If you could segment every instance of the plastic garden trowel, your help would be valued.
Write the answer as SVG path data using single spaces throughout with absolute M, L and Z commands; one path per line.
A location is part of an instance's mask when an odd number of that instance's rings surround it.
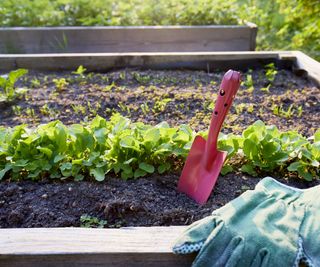
M 178 184 L 178 190 L 186 194 L 200 204 L 204 204 L 208 199 L 215 184 L 227 155 L 227 152 L 217 150 L 217 143 L 219 132 L 229 109 L 240 85 L 240 73 L 232 70 L 229 70 L 224 76 L 221 84 L 216 103 L 212 116 L 207 141 L 202 136 L 196 136 L 189 153 L 180 178 Z

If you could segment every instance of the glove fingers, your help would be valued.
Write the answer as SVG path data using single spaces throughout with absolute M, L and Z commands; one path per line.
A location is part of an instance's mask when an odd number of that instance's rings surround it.
M 175 243 L 173 249 L 173 253 L 178 254 L 187 254 L 195 252 L 200 250 L 204 243 L 207 238 L 217 226 L 220 229 L 219 225 L 221 221 L 217 223 L 217 218 L 213 216 L 208 216 L 203 219 L 196 222 L 192 224 L 187 228 L 179 239 Z
M 268 266 L 268 264 L 270 256 L 269 251 L 265 248 L 262 249 L 261 248 L 252 262 L 250 267 L 264 267 Z
M 233 238 L 226 248 L 223 254 L 219 260 L 217 265 L 215 266 L 221 266 L 232 267 L 237 266 L 239 262 L 243 256 L 244 241 L 242 237 L 238 236 L 238 237 Z
M 205 267 L 222 266 L 227 266 L 229 267 L 236 266 L 242 255 L 243 247 L 244 242 L 242 237 L 238 236 L 231 238 L 232 237 L 223 230 L 219 233 L 210 237 L 205 243 L 194 262 L 193 266 Z

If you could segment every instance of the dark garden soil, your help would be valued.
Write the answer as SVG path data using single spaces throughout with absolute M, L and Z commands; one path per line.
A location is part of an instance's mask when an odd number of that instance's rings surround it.
M 183 194 L 176 191 L 176 185 L 179 175 L 154 176 L 131 181 L 124 181 L 117 178 L 107 178 L 105 182 L 42 182 L 38 183 L 26 181 L 20 182 L 0 182 L 0 228 L 17 227 L 56 227 L 79 226 L 84 223 L 79 220 L 82 215 L 86 214 L 107 222 L 104 227 L 138 226 L 185 225 L 189 224 L 208 215 L 215 209 L 222 206 L 246 190 L 253 187 L 261 179 L 238 174 L 229 174 L 219 178 L 216 187 L 207 204 L 200 206 Z M 300 180 L 292 180 L 288 181 L 277 179 L 283 182 L 301 188 L 305 188 L 317 184 L 318 182 L 307 183 Z M 97 226 L 94 222 L 91 226 Z
M 24 123 L 31 125 L 35 125 L 59 119 L 66 124 L 76 123 L 94 118 L 97 114 L 105 118 L 109 118 L 113 112 L 118 112 L 134 121 L 141 121 L 151 124 L 156 124 L 162 121 L 166 121 L 173 126 L 187 123 L 197 130 L 207 129 L 220 83 L 224 72 L 210 73 L 199 71 L 178 70 L 174 71 L 157 71 L 151 70 L 143 71 L 126 69 L 102 74 L 98 73 L 92 73 L 81 75 L 72 74 L 68 72 L 60 73 L 49 73 L 31 72 L 19 81 L 18 86 L 30 89 L 28 93 L 19 101 L 1 106 L 0 125 L 7 126 L 12 126 Z M 244 82 L 238 92 L 225 123 L 223 131 L 238 133 L 258 119 L 262 120 L 268 124 L 274 124 L 282 130 L 298 130 L 302 135 L 311 136 L 319 126 L 320 98 L 320 90 L 311 82 L 303 77 L 299 77 L 287 70 L 278 70 L 273 80 L 269 77 L 271 81 L 266 78 L 266 69 L 245 72 L 243 75 Z M 248 79 L 251 74 L 253 83 Z
M 216 93 L 224 72 L 210 73 L 199 71 L 143 71 L 127 69 L 102 74 L 94 73 L 79 75 L 68 73 L 49 73 L 31 72 L 17 84 L 21 87 L 25 87 L 30 89 L 24 97 L 12 103 L 0 106 L 0 126 L 14 126 L 25 122 L 32 126 L 58 119 L 67 124 L 89 120 L 98 114 L 108 119 L 115 110 L 135 121 L 141 121 L 151 124 L 156 124 L 164 120 L 173 125 L 188 123 L 196 130 L 207 129 Z M 80 217 L 86 214 L 92 217 L 91 226 L 98 226 L 93 217 L 106 221 L 105 227 L 156 225 L 184 225 L 189 224 L 209 214 L 215 209 L 222 206 L 246 190 L 253 188 L 261 178 L 255 178 L 239 173 L 233 173 L 219 178 L 216 187 L 207 204 L 200 207 L 183 194 L 175 191 L 179 173 L 159 176 L 154 175 L 136 180 L 124 181 L 115 177 L 107 177 L 104 182 L 95 182 L 49 181 L 33 182 L 29 181 L 15 182 L 1 181 L 0 186 L 0 227 L 50 227 L 79 226 L 85 223 L 80 221 Z M 267 69 L 247 71 L 243 76 L 243 82 L 226 121 L 223 131 L 238 133 L 258 119 L 262 120 L 267 124 L 273 124 L 282 130 L 296 130 L 309 137 L 319 128 L 320 90 L 313 83 L 286 70 L 278 70 L 274 78 L 266 78 Z M 294 177 L 283 179 L 274 175 L 278 180 L 295 187 L 304 188 L 319 184 L 320 181 L 306 182 Z M 253 80 L 251 85 L 250 74 Z

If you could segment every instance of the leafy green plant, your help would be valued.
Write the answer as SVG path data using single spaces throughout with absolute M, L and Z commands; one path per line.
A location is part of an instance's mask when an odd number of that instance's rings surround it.
M 270 90 L 271 84 L 269 84 L 265 87 L 263 87 L 260 89 L 261 91 L 269 93 L 270 92 L 269 88 Z
M 248 113 L 252 113 L 254 110 L 254 104 L 248 103 L 242 103 L 235 105 L 235 110 L 237 115 L 241 114 L 245 109 Z
M 298 117 L 301 117 L 303 111 L 303 107 L 302 106 L 298 106 L 298 107 L 293 104 L 290 105 L 286 111 L 285 107 L 284 109 L 281 103 L 281 105 L 278 105 L 274 103 L 271 108 L 274 115 L 276 115 L 280 117 L 284 117 L 284 118 L 288 119 L 294 116 L 294 114 L 297 114 Z
M 39 79 L 35 78 L 34 77 L 31 81 L 31 86 L 34 88 L 40 87 L 40 83 Z
M 89 111 L 91 115 L 96 116 L 98 112 L 98 111 L 101 107 L 101 104 L 98 102 L 96 102 L 92 105 L 90 101 L 87 101 L 88 111 Z
M 235 106 L 236 114 L 239 114 L 237 115 L 241 114 L 246 106 L 246 104 L 245 103 L 241 103 Z
M 0 76 L 0 101 L 12 101 L 24 94 L 25 94 L 26 90 L 27 89 L 21 88 L 16 88 L 15 85 L 18 79 L 28 73 L 29 72 L 25 69 L 16 69 L 18 70 L 11 71 L 9 74 Z
M 126 103 L 119 102 L 118 106 L 122 112 L 127 113 L 125 114 L 130 114 L 130 107 L 125 104 Z
M 111 83 L 111 84 L 104 87 L 103 91 L 107 92 L 113 90 L 111 89 L 116 88 L 116 86 L 114 82 Z
M 281 144 L 280 133 L 275 126 L 271 126 L 267 127 L 262 121 L 257 121 L 252 125 L 247 128 L 242 134 L 243 138 L 243 147 L 242 149 L 246 159 L 247 163 L 242 166 L 242 171 L 247 172 L 252 175 L 257 175 L 256 171 L 256 167 L 263 171 L 267 171 L 269 172 L 273 171 L 276 167 L 283 166 L 289 157 L 287 153 L 283 150 Z
M 284 132 L 281 133 L 275 126 L 266 126 L 262 121 L 258 121 L 247 128 L 243 133 L 243 150 L 247 163 L 242 166 L 242 171 L 246 172 L 252 175 L 257 175 L 257 170 L 267 172 L 271 172 L 277 169 L 281 171 L 287 170 L 296 173 L 308 182 L 319 175 L 320 146 L 319 129 L 314 136 L 314 143 L 311 143 L 305 138 L 296 132 L 292 131 Z
M 307 181 L 311 181 L 315 177 L 316 177 L 319 172 L 320 160 L 320 129 L 315 133 L 314 137 L 314 143 L 304 143 L 298 140 L 298 143 L 292 153 L 293 161 L 288 167 L 288 171 L 296 172 Z
M 254 87 L 252 75 L 250 73 L 246 75 L 246 79 L 242 82 L 247 88 L 247 92 L 250 93 L 252 93 L 254 91 Z
M 77 70 L 72 72 L 72 74 L 75 74 L 82 78 L 86 77 L 84 75 L 84 73 L 85 73 L 87 69 L 85 68 L 81 65 L 77 68 Z
M 58 79 L 54 79 L 52 80 L 55 85 L 57 91 L 60 92 L 66 89 L 66 85 L 67 86 L 69 85 L 68 81 L 64 78 L 60 78 Z
M 79 113 L 83 115 L 85 115 L 87 110 L 86 106 L 78 104 L 77 105 L 75 104 L 71 104 L 71 106 L 72 108 L 75 113 Z
M 105 174 L 112 171 L 125 179 L 132 178 L 137 178 L 156 171 L 162 173 L 176 166 L 187 154 L 193 138 L 193 133 L 188 126 L 182 125 L 178 128 L 172 128 L 164 122 L 154 127 L 140 123 L 132 123 L 127 119 L 116 114 L 108 121 L 98 116 L 87 125 L 75 124 L 68 127 L 57 121 L 42 125 L 32 130 L 23 125 L 13 128 L 0 128 L 1 137 L 0 144 L 0 180 L 8 172 L 13 179 L 27 178 L 32 179 L 38 179 L 44 176 L 49 176 L 53 178 L 62 178 L 73 177 L 77 180 L 82 180 L 86 174 L 92 176 L 99 181 L 104 180 Z
M 146 84 L 150 83 L 150 82 L 152 78 L 150 75 L 141 75 L 141 74 L 137 72 L 133 72 L 133 77 L 138 83 L 142 84 Z
M 107 223 L 107 221 L 105 220 L 100 220 L 99 218 L 92 216 L 91 216 L 87 214 L 83 214 L 80 218 L 80 227 L 87 228 L 104 228 L 104 227 Z
M 21 106 L 17 105 L 13 105 L 12 108 L 13 113 L 18 116 L 22 115 L 21 114 L 22 109 Z
M 150 107 L 149 109 L 148 103 L 144 103 L 140 105 L 140 107 L 144 115 L 147 115 L 150 111 Z
M 36 114 L 34 109 L 29 107 L 25 110 L 26 115 L 31 118 L 36 118 Z
M 222 166 L 221 174 L 224 175 L 233 171 L 234 167 L 230 164 L 230 159 L 234 156 L 239 153 L 239 149 L 244 146 L 243 145 L 243 138 L 240 136 L 235 135 L 231 134 L 225 135 L 227 134 L 220 133 L 219 136 L 218 142 L 218 146 L 219 150 L 228 152 L 228 155 L 225 162 L 223 168 Z
M 274 63 L 270 63 L 265 66 L 265 75 L 269 82 L 272 83 L 274 80 L 278 72 L 276 68 Z
M 40 109 L 40 113 L 45 116 L 47 116 L 51 114 L 51 110 L 47 103 L 43 105 Z
M 128 119 L 115 113 L 109 121 L 97 116 L 90 123 L 65 126 L 61 122 L 56 121 L 41 125 L 34 129 L 30 129 L 23 125 L 12 128 L 0 127 L 0 178 L 9 177 L 14 180 L 28 179 L 37 180 L 45 177 L 65 179 L 71 177 L 76 180 L 82 180 L 86 177 L 92 177 L 98 181 L 103 181 L 107 172 L 115 173 L 124 179 L 137 178 L 156 172 L 161 173 L 180 169 L 191 147 L 195 134 L 189 126 L 184 125 L 174 128 L 163 122 L 155 126 L 147 125 L 141 122 L 133 123 Z M 274 126 L 267 126 L 261 121 L 257 121 L 244 130 L 242 135 L 219 134 L 218 149 L 228 151 L 228 158 L 221 172 L 225 174 L 234 170 L 233 157 L 240 158 L 241 170 L 255 176 L 261 173 L 271 173 L 275 171 L 286 172 L 294 172 L 308 181 L 319 176 L 320 144 L 320 129 L 315 134 L 313 139 L 308 139 L 293 131 L 281 132 Z M 208 132 L 199 132 L 205 138 Z
M 153 110 L 157 113 L 165 111 L 166 105 L 173 100 L 169 98 L 165 98 L 160 100 L 159 100 L 154 103 L 154 105 Z

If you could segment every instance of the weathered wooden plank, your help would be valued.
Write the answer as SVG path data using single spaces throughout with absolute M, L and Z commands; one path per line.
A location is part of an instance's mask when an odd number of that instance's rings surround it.
M 50 229 L 45 228 L 39 229 L 0 229 L 0 266 L 17 267 L 23 266 L 27 267 L 32 266 L 59 266 L 63 267 L 76 266 L 162 266 L 190 266 L 194 256 L 176 256 L 171 253 L 171 245 L 185 227 L 144 227 L 145 228 L 109 229 L 90 229 L 72 228 Z M 251 68 L 255 64 L 264 64 L 269 61 L 287 61 L 298 70 L 303 71 L 320 84 L 320 63 L 300 52 L 295 51 L 291 52 L 235 52 L 193 53 L 160 53 L 90 54 L 18 55 L 0 55 L 0 70 L 9 70 L 23 67 L 28 69 L 51 70 L 74 70 L 78 65 L 83 65 L 90 70 L 106 70 L 111 68 L 126 67 L 177 68 L 181 67 L 198 68 L 220 68 L 246 65 Z
M 39 53 L 89 53 L 106 52 L 110 53 L 125 52 L 184 52 L 207 51 L 247 51 L 255 49 L 255 43 L 257 28 L 256 24 L 250 24 L 243 26 L 221 26 L 217 25 L 207 26 L 143 26 L 121 27 L 32 27 L 0 28 L 0 53 L 10 54 Z
M 83 65 L 90 71 L 104 71 L 115 68 L 136 67 L 142 68 L 165 69 L 183 68 L 196 69 L 203 69 L 211 71 L 215 69 L 223 69 L 234 68 L 241 69 L 250 67 L 261 66 L 268 63 L 282 60 L 282 56 L 287 60 L 294 61 L 295 57 L 291 52 L 202 52 L 184 53 L 96 53 L 64 54 L 48 54 L 8 55 L 0 54 L 0 70 L 10 70 L 18 68 L 24 68 L 36 70 L 75 70 L 79 65 Z
M 171 248 L 177 238 L 186 227 L 173 226 L 171 227 L 142 227 L 115 229 L 95 229 L 73 228 L 41 228 L 19 229 L 0 229 L 0 266 L 13 267 L 29 266 L 36 267 L 50 266 L 54 267 L 87 266 L 85 267 L 98 266 L 186 266 L 190 266 L 195 255 L 183 256 L 174 255 L 171 251 Z
M 309 78 L 313 79 L 315 81 L 320 85 L 320 63 L 303 53 L 299 51 L 293 51 L 293 55 L 294 54 L 296 58 L 295 65 L 295 70 L 298 71 L 305 71 Z

